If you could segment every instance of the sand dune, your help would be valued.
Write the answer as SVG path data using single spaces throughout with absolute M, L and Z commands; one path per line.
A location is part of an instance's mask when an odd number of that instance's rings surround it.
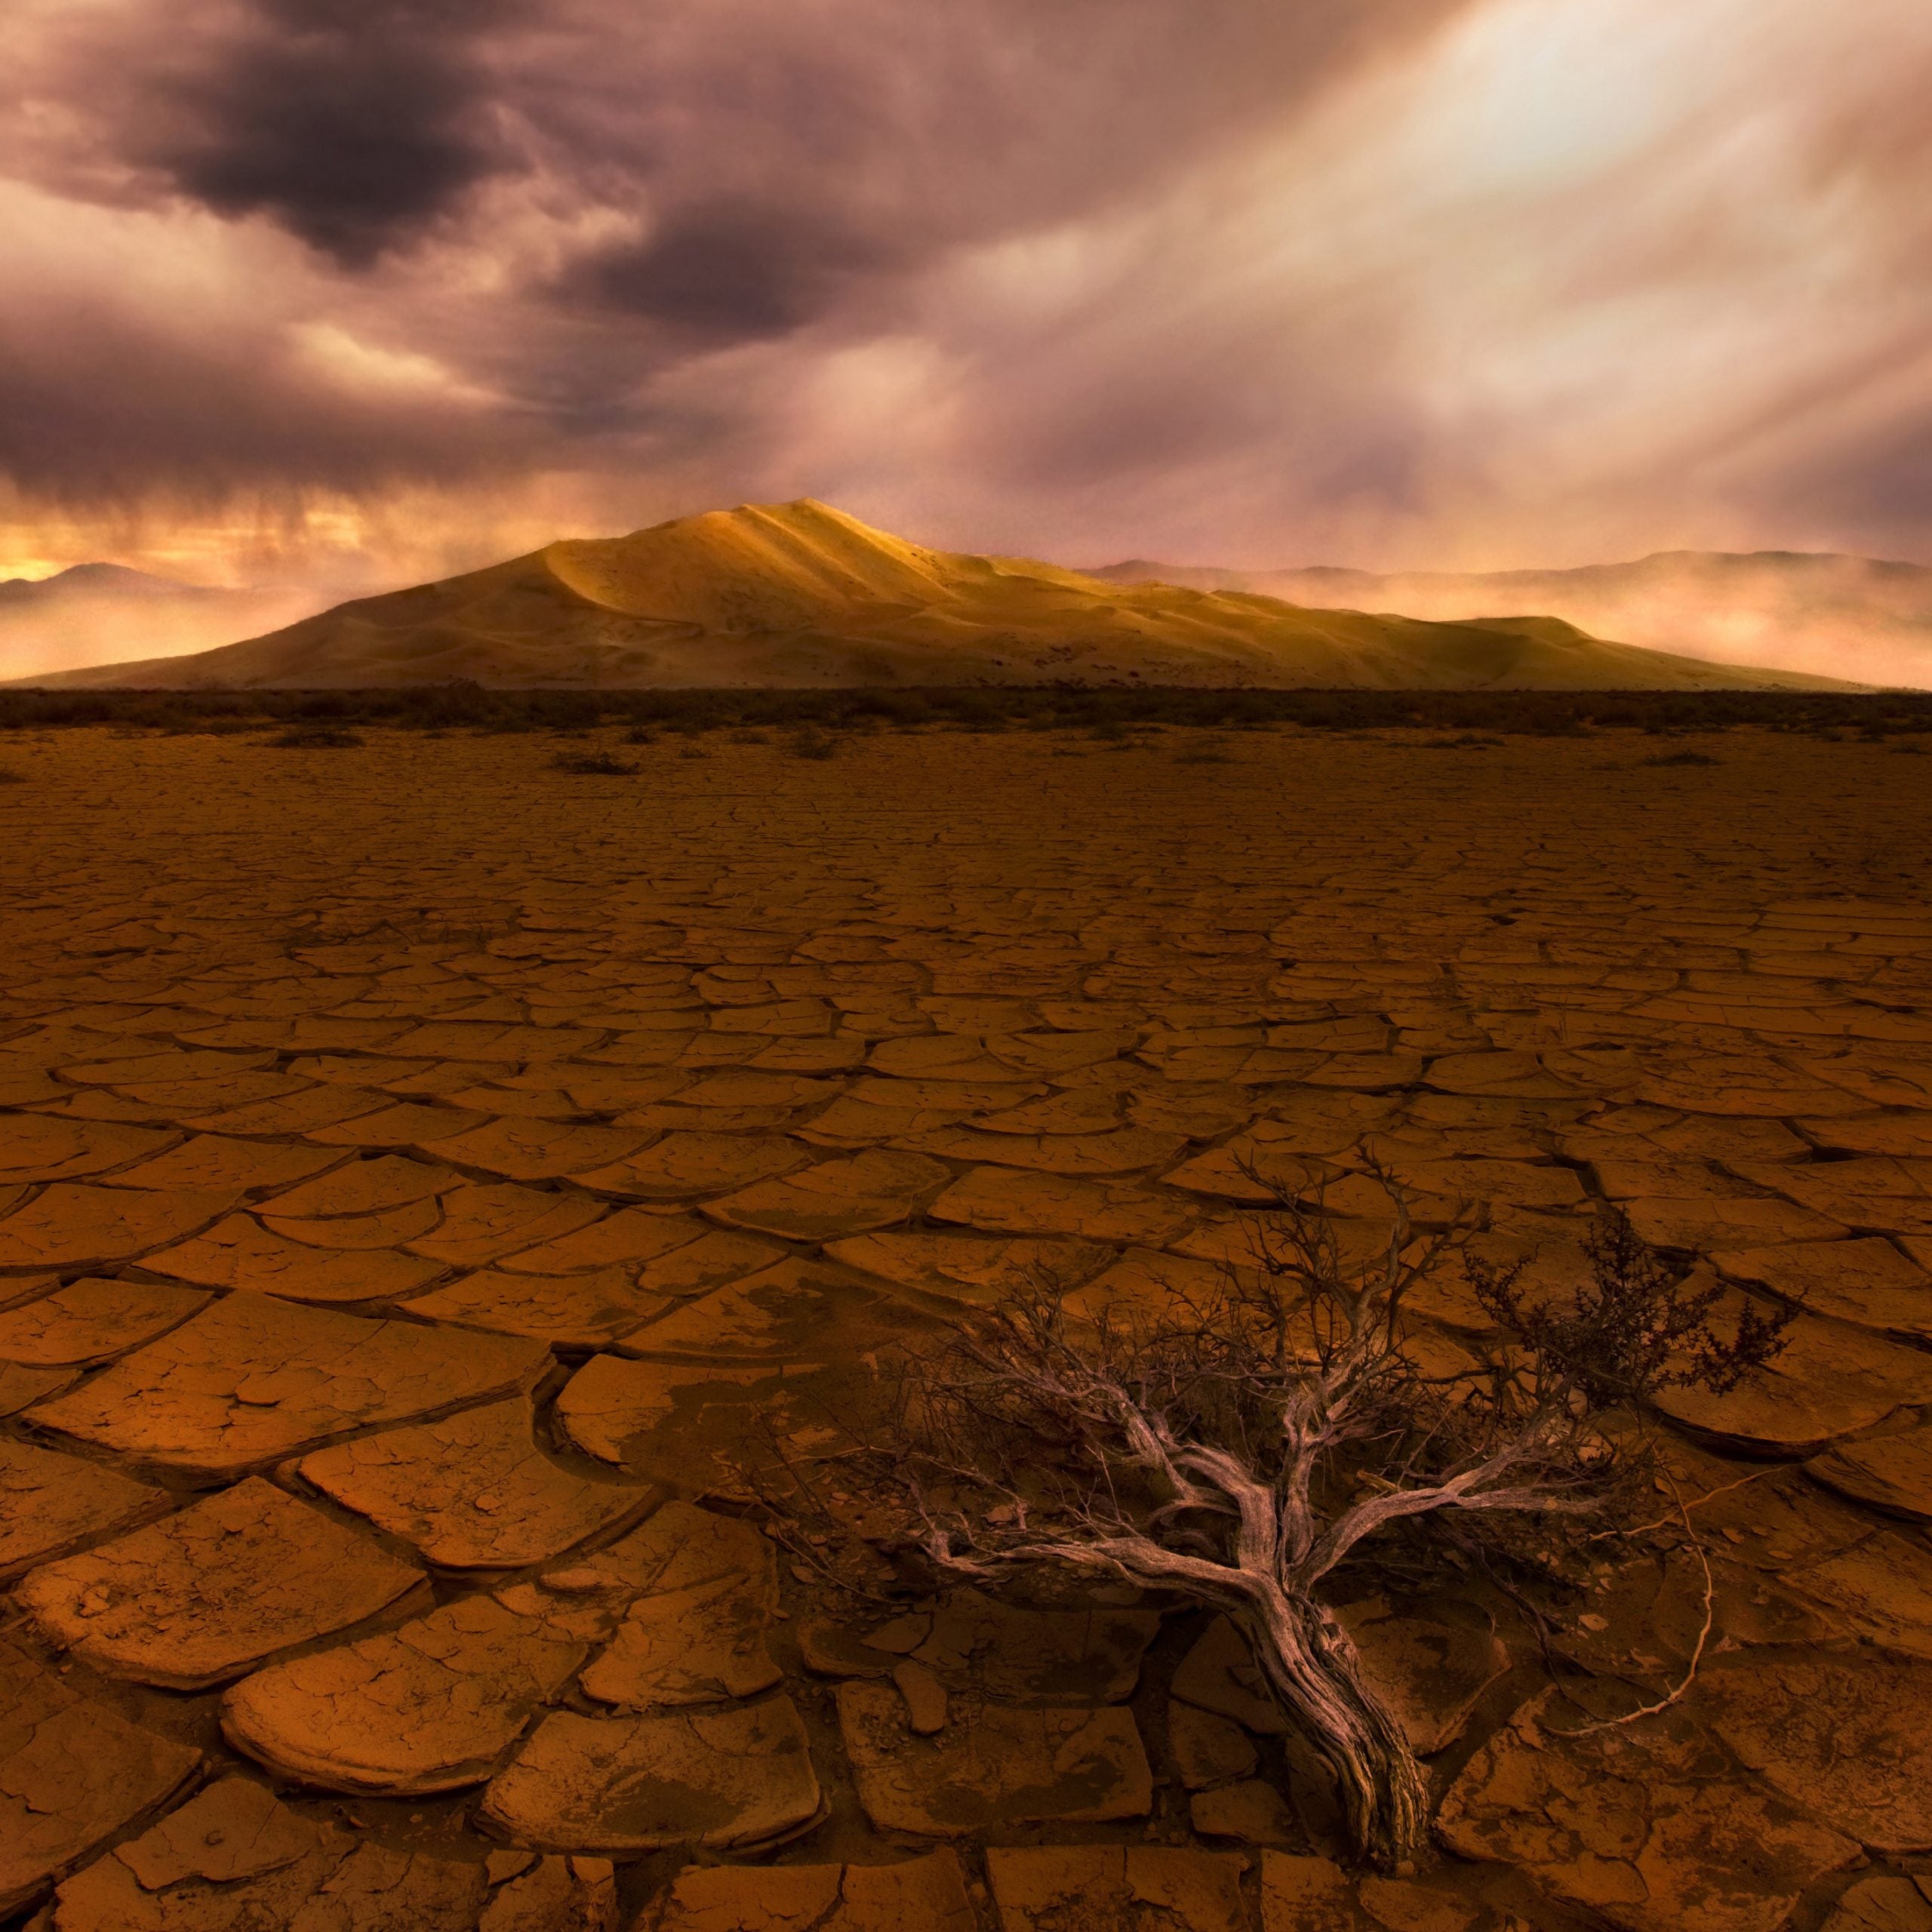
M 1826 681 L 1698 661 L 1599 640 L 1553 617 L 1505 617 L 1449 623 L 1297 606 L 1241 589 L 1111 583 L 1035 560 L 942 552 L 906 542 L 812 500 L 694 515 L 613 540 L 569 540 L 476 572 L 342 605 L 270 634 L 192 656 L 104 666 L 31 680 L 38 685 L 342 688 L 470 680 L 502 688 L 778 687 L 1071 682 L 1284 687 L 1691 689 L 1810 685 Z
M 1214 591 L 1254 592 L 1303 605 L 1391 611 L 1435 621 L 1469 620 L 1497 608 L 1545 611 L 1591 632 L 1671 653 L 1694 653 L 1716 662 L 1829 674 L 1857 681 L 1932 688 L 1932 568 L 1832 553 L 1672 551 L 1625 563 L 1483 574 L 1412 573 L 1384 575 L 1328 567 L 1247 571 L 1134 560 L 1097 570 L 1096 577 L 1123 586 L 1160 582 Z

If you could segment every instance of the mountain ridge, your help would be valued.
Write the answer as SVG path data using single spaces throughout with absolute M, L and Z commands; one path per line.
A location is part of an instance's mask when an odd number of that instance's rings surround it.
M 91 561 L 70 566 L 43 578 L 0 578 L 0 605 L 18 605 L 52 601 L 71 595 L 188 596 L 228 594 L 204 586 L 106 561 Z
M 506 688 L 801 688 L 897 684 L 1143 683 L 1284 688 L 1669 689 L 1824 688 L 1835 681 L 1700 662 L 1594 637 L 1559 617 L 1537 614 L 1444 622 L 1294 605 L 1248 590 L 1113 583 L 1037 559 L 946 552 L 915 544 L 810 498 L 697 513 L 611 539 L 563 539 L 485 568 L 340 605 L 263 635 L 201 653 L 13 681 L 55 688 L 343 688 L 468 680 Z
M 1531 603 L 1598 635 L 1611 635 L 1638 646 L 1769 668 L 1813 671 L 1822 662 L 1850 681 L 1932 685 L 1932 567 L 1827 552 L 1673 550 L 1655 552 L 1626 562 L 1489 572 L 1376 572 L 1324 565 L 1253 571 L 1136 558 L 1094 569 L 1096 579 L 1129 586 L 1158 580 L 1222 591 L 1243 589 L 1309 606 L 1340 603 L 1437 621 L 1469 620 L 1503 605 Z

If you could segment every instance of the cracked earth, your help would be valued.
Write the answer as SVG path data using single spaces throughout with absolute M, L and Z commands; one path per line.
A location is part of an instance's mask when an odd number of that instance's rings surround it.
M 1334 737 L 1286 729 L 1236 735 L 1204 759 L 1177 731 L 1121 749 L 1065 734 L 879 735 L 814 761 L 716 732 L 614 777 L 554 771 L 547 740 L 371 737 L 359 750 L 294 755 L 237 739 L 54 734 L 16 746 L 0 864 L 0 1911 L 62 1932 L 1113 1932 L 1932 1931 L 1932 781 L 1875 746 L 1727 734 L 1712 767 L 1644 768 L 1638 739 L 1524 740 L 1434 756 L 1417 734 Z M 1694 1693 L 1657 1718 L 1592 1733 L 1579 1723 L 1674 1684 L 1699 1642 L 1703 1575 L 1669 1537 L 1560 1609 L 1547 1652 L 1506 1601 L 1364 1601 L 1342 1614 L 1435 1780 L 1440 1855 L 1388 1878 L 1347 1869 L 1320 1785 L 1225 1623 L 1126 1598 L 996 1603 L 965 1593 L 857 1617 L 746 1519 L 743 1458 L 774 1436 L 804 1463 L 830 1454 L 891 1354 L 1048 1268 L 1082 1308 L 1158 1304 L 1235 1251 L 1256 1168 L 1325 1183 L 1345 1235 L 1380 1226 L 1370 1155 L 1401 1177 L 1426 1222 L 1478 1204 L 1484 1250 L 1562 1281 L 1603 1202 L 1743 1294 L 1803 1304 L 1774 1372 L 1732 1394 L 1669 1396 L 1672 1461 L 1712 1555 L 1713 1635 Z M 1448 1277 L 1420 1311 L 1445 1352 L 1484 1318 Z

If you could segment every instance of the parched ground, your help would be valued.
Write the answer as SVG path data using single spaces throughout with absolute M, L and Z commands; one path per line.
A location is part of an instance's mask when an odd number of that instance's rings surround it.
M 1779 737 L 1511 739 L 1490 746 L 1277 730 L 1229 734 L 879 734 L 816 758 L 719 731 L 687 743 L 370 734 L 350 749 L 77 730 L 14 740 L 0 798 L 0 1915 L 47 1909 L 60 1932 L 554 1932 L 636 1925 L 670 1932 L 1236 1932 L 1932 1929 L 1932 762 L 1870 744 Z M 1076 1609 L 956 1599 L 834 1615 L 808 1561 L 764 1540 L 741 1508 L 743 1460 L 775 1435 L 801 1464 L 832 1456 L 882 1355 L 1046 1266 L 1094 1306 L 1185 1286 L 1237 1238 L 1249 1161 L 1331 1174 L 1339 1209 L 1372 1217 L 1365 1151 L 1399 1173 L 1429 1219 L 1482 1203 L 1488 1250 L 1560 1277 L 1604 1201 L 1744 1291 L 1804 1305 L 1774 1374 L 1730 1397 L 1674 1398 L 1672 1465 L 1711 1560 L 1706 1661 L 1691 1694 L 1654 1718 L 1590 1731 L 1678 1681 L 1706 1622 L 1697 1552 L 1669 1530 L 1556 1607 L 1547 1648 L 1498 1600 L 1364 1601 L 1344 1614 L 1436 1775 L 1441 1857 L 1390 1878 L 1343 1871 L 1319 1785 L 1221 1626 L 1118 1599 Z M 1448 1282 L 1427 1308 L 1444 1349 L 1482 1317 Z M 553 769 L 558 749 L 635 760 L 628 776 Z

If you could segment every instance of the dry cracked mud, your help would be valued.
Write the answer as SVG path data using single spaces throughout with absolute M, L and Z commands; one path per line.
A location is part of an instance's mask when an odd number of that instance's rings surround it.
M 699 761 L 639 746 L 621 781 L 559 774 L 541 740 L 390 734 L 310 761 L 235 736 L 23 735 L 0 866 L 0 1575 L 14 1602 L 0 1663 L 0 1909 L 70 1932 L 1932 1932 L 1932 783 L 1872 745 L 1729 733 L 1708 768 L 1646 768 L 1617 733 L 1423 758 L 1417 734 L 1282 729 L 1233 734 L 1223 763 L 1178 761 L 1186 735 L 880 734 L 817 762 L 718 734 Z M 858 1611 L 755 1527 L 752 1465 L 774 1452 L 829 1481 L 896 1348 L 1045 1276 L 1084 1314 L 1157 1309 L 1251 1251 L 1254 1174 L 1326 1200 L 1352 1252 L 1386 1234 L 1370 1158 L 1401 1178 L 1425 1223 L 1475 1205 L 1483 1252 L 1560 1287 L 1604 1203 L 1739 1294 L 1801 1306 L 1791 1346 L 1756 1386 L 1664 1404 L 1672 1466 L 1711 1562 L 1711 1638 L 1694 1693 L 1657 1717 L 1588 1732 L 1674 1684 L 1699 1643 L 1704 1577 L 1683 1539 L 1601 1575 L 1538 1638 L 1504 1598 L 1359 1598 L 1340 1614 L 1435 1780 L 1438 1843 L 1417 1872 L 1373 1878 L 1344 1867 L 1321 1783 L 1229 1626 L 1146 1602 L 901 1597 Z M 1421 1304 L 1444 1352 L 1487 1318 L 1453 1271 Z

